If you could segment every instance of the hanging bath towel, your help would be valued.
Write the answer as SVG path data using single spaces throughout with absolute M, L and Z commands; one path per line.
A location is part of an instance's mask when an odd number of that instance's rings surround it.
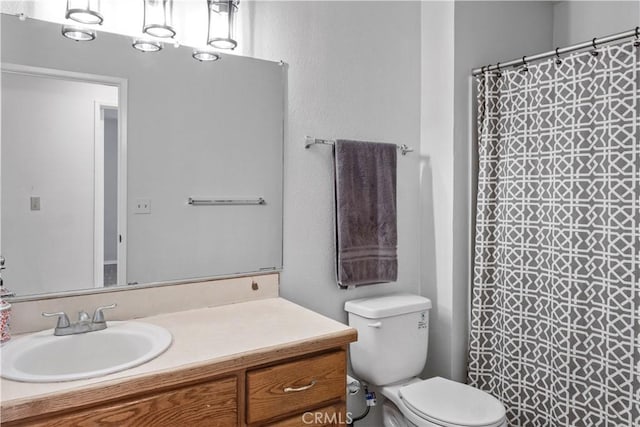
M 338 285 L 344 287 L 396 281 L 398 268 L 397 259 L 396 173 L 397 146 L 393 144 L 338 140 L 335 147 L 336 222 L 337 232 L 337 277 Z

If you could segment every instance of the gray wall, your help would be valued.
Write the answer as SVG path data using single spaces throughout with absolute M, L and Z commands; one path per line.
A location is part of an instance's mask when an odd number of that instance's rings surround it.
M 452 317 L 454 310 L 452 279 L 453 185 L 454 80 L 455 58 L 454 53 L 455 31 L 454 2 L 423 2 L 422 7 L 421 74 L 421 169 L 419 197 L 421 204 L 421 293 L 432 300 L 433 307 L 430 313 L 429 346 L 428 360 L 424 375 L 428 376 L 439 375 L 452 378 Z
M 254 37 L 245 44 L 246 53 L 269 59 L 281 59 L 288 63 L 288 103 L 285 148 L 284 268 L 281 278 L 281 296 L 342 322 L 348 320 L 342 308 L 346 300 L 401 291 L 418 293 L 420 284 L 419 233 L 419 152 L 398 158 L 399 272 L 397 283 L 366 286 L 351 290 L 341 290 L 336 287 L 335 268 L 333 177 L 332 155 L 330 147 L 318 146 L 305 150 L 303 145 L 305 134 L 321 138 L 347 138 L 408 144 L 418 151 L 420 140 L 420 3 L 387 2 L 250 2 L 244 3 L 244 19 L 251 20 Z M 362 425 L 381 425 L 377 407 Z M 359 412 L 362 406 L 350 405 L 350 411 Z
M 466 377 L 466 364 L 469 312 L 471 224 L 473 213 L 470 202 L 475 196 L 475 184 L 470 183 L 473 173 L 472 158 L 476 150 L 472 143 L 472 132 L 475 128 L 472 68 L 549 49 L 552 41 L 553 11 L 551 2 L 481 2 L 471 1 L 452 4 L 427 2 L 423 4 L 423 149 L 428 156 L 423 173 L 421 196 L 424 208 L 422 217 L 423 247 L 422 266 L 432 266 L 422 270 L 422 293 L 434 301 L 430 331 L 430 350 L 424 376 L 440 375 L 463 382 Z M 438 274 L 430 272 L 434 267 Z
M 433 300 L 430 354 L 425 375 L 439 375 L 464 381 L 466 374 L 467 298 L 469 279 L 469 159 L 471 148 L 469 133 L 471 93 L 468 94 L 471 68 L 490 61 L 519 55 L 523 51 L 549 49 L 553 24 L 551 2 L 465 4 L 437 2 L 251 2 L 244 11 L 256 34 L 245 44 L 246 53 L 270 59 L 280 58 L 289 63 L 287 133 L 285 141 L 285 200 L 284 267 L 281 286 L 281 295 L 333 318 L 346 322 L 342 304 L 349 299 L 400 291 L 423 293 Z M 368 286 L 354 291 L 338 290 L 335 285 L 332 170 L 330 150 L 319 146 L 305 151 L 302 145 L 305 135 L 405 142 L 418 150 L 399 161 L 399 251 L 401 267 L 398 284 Z M 376 425 L 378 415 L 375 411 L 364 425 Z M 502 31 L 504 19 L 514 22 Z M 349 409 L 358 412 L 359 407 L 351 404 Z M 513 36 L 517 28 L 523 32 Z
M 551 47 L 552 7 L 551 2 L 522 2 L 450 3 L 440 2 L 253 2 L 246 5 L 244 20 L 252 21 L 254 35 L 245 39 L 244 53 L 270 59 L 282 59 L 289 64 L 287 134 L 285 141 L 285 202 L 284 267 L 281 286 L 282 295 L 309 308 L 345 322 L 344 300 L 399 291 L 418 292 L 433 299 L 430 357 L 426 373 L 464 380 L 466 373 L 466 351 L 469 260 L 470 128 L 471 116 L 470 69 L 481 64 Z M 352 291 L 338 290 L 335 285 L 332 170 L 330 150 L 320 147 L 303 150 L 304 135 L 366 139 L 408 143 L 420 149 L 399 161 L 400 274 L 398 284 L 369 286 Z
M 553 46 L 563 46 L 581 42 L 608 35 L 633 29 L 640 24 L 640 1 L 634 0 L 626 1 L 562 1 L 554 3 Z
M 281 279 L 281 292 L 283 296 L 335 319 L 346 321 L 343 305 L 345 300 L 397 291 L 419 292 L 419 246 L 418 155 L 398 157 L 399 272 L 398 283 L 366 286 L 351 290 L 341 290 L 336 287 L 332 150 L 325 146 L 303 147 L 305 134 L 321 138 L 346 138 L 407 144 L 418 149 L 420 134 L 420 3 L 394 2 L 393 8 L 384 2 L 293 2 L 249 2 L 245 4 L 244 18 L 252 23 L 253 39 L 245 40 L 245 53 L 268 59 L 281 59 L 288 63 L 288 104 L 285 149 L 284 270 Z

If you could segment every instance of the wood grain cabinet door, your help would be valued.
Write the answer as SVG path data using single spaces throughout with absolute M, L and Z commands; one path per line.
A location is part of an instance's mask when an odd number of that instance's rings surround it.
M 115 404 L 77 412 L 28 424 L 34 426 L 101 426 L 194 427 L 200 426 L 215 427 L 228 427 L 238 425 L 237 377 L 223 379 L 169 391 Z
M 317 408 L 330 402 L 343 400 L 346 392 L 346 355 L 343 350 L 334 352 L 247 372 L 246 382 L 247 386 L 247 424 L 253 424 L 272 419 L 283 415 L 300 413 L 308 409 Z

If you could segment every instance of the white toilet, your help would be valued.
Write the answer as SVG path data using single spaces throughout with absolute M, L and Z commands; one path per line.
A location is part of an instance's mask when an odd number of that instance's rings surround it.
M 388 399 L 383 405 L 383 418 L 385 427 L 417 426 L 422 427 L 507 427 L 504 406 L 497 399 L 485 392 L 466 385 L 438 377 L 425 380 L 418 378 L 425 365 L 428 347 L 428 314 L 432 301 L 421 296 L 406 294 L 395 294 L 387 296 L 354 300 L 345 303 L 345 309 L 349 314 L 349 325 L 358 330 L 358 341 L 350 345 L 350 357 L 355 376 L 372 385 L 379 386 L 384 397 Z

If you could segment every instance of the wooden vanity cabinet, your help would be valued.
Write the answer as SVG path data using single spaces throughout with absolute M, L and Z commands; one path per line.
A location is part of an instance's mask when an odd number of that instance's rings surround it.
M 344 403 L 346 388 L 346 354 L 344 350 L 339 350 L 315 356 L 278 364 L 260 369 L 249 370 L 246 375 L 246 421 L 248 425 L 261 425 L 271 419 L 286 417 L 292 422 L 298 421 L 298 425 L 304 425 L 316 420 L 333 420 L 332 416 L 316 410 L 331 403 Z M 283 425 L 277 423 L 273 425 Z
M 21 409 L 23 417 L 2 418 L 2 426 L 135 426 L 170 427 L 217 426 L 223 427 L 242 426 L 321 426 L 346 425 L 346 344 L 331 348 L 312 346 L 316 351 L 305 352 L 304 345 L 291 353 L 282 349 L 262 354 L 254 360 L 250 357 L 233 362 L 237 368 L 222 372 L 205 365 L 197 369 L 191 369 L 183 375 L 183 383 L 174 379 L 180 378 L 180 371 L 168 373 L 172 378 L 164 381 L 162 373 L 153 378 L 157 386 L 149 387 L 150 382 L 136 384 L 136 378 L 117 384 L 119 394 L 107 393 L 107 397 L 79 407 L 79 393 L 102 393 L 98 388 L 71 393 L 56 397 L 67 400 L 67 406 L 53 396 L 43 397 L 41 402 L 34 401 L 30 412 L 28 407 Z M 195 372 L 203 373 L 200 377 Z
M 46 426 L 88 426 L 105 425 L 114 426 L 193 427 L 201 426 L 222 427 L 234 426 L 238 421 L 237 377 L 231 377 L 192 386 L 184 387 L 147 396 L 67 414 L 45 418 L 39 421 L 15 424 L 15 425 Z
M 318 409 L 300 414 L 295 415 L 285 419 L 268 424 L 267 427 L 292 427 L 309 426 L 318 427 L 343 426 L 347 424 L 346 413 L 346 404 L 336 404 L 326 407 L 318 408 Z

